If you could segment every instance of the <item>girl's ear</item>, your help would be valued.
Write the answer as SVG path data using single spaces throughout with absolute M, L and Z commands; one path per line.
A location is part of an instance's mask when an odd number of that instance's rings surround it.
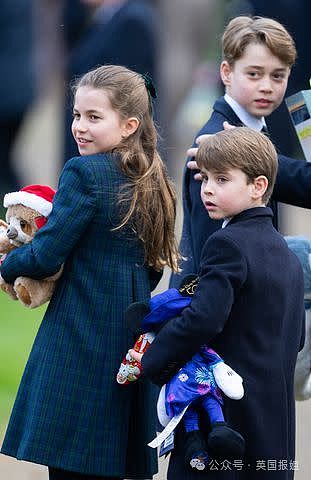
M 232 68 L 227 61 L 222 61 L 220 68 L 220 74 L 222 81 L 225 86 L 230 86 L 231 84 L 231 76 Z
M 122 129 L 122 138 L 126 138 L 130 136 L 131 134 L 135 133 L 140 123 L 137 117 L 130 117 L 124 121 Z
M 256 177 L 253 182 L 252 184 L 253 186 L 253 191 L 252 195 L 254 199 L 258 199 L 262 198 L 266 191 L 268 187 L 268 180 L 266 176 L 262 175 L 261 175 L 257 177 Z

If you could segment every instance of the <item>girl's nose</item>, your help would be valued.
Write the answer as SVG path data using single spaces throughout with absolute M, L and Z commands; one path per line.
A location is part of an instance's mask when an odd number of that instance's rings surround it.
M 84 132 L 87 130 L 87 126 L 86 121 L 80 118 L 80 119 L 74 121 L 74 125 L 73 126 L 76 130 L 76 131 L 80 132 Z

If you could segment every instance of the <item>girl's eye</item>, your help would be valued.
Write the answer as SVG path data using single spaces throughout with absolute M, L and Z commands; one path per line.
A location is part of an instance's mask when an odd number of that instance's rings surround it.
M 73 112 L 73 118 L 75 119 L 79 119 L 80 118 L 80 114 L 76 113 L 78 112 Z
M 99 117 L 95 115 L 90 115 L 89 119 L 90 117 L 90 120 L 95 120 L 99 119 Z

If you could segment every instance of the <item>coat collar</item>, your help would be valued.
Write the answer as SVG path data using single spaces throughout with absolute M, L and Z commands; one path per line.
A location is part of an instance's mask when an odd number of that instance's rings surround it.
M 222 115 L 227 119 L 230 124 L 237 126 L 243 126 L 243 124 L 239 118 L 232 109 L 230 105 L 226 102 L 223 96 L 216 100 L 213 107 L 214 111 Z
M 265 216 L 268 220 L 272 221 L 273 213 L 270 207 L 255 207 L 255 208 L 251 208 L 243 211 L 238 214 L 231 219 L 228 224 L 228 226 L 235 223 L 253 218 L 260 217 L 264 218 Z

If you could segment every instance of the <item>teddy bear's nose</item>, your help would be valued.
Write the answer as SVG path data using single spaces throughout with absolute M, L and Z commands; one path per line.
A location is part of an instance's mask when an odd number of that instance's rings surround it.
M 7 231 L 7 237 L 12 240 L 14 239 L 18 236 L 18 232 L 16 228 L 12 226 L 13 227 L 9 227 Z

